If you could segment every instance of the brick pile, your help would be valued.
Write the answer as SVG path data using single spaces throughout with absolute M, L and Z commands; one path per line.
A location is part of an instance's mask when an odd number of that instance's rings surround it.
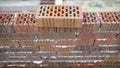
M 0 46 L 10 46 L 10 49 L 3 49 L 3 51 L 10 51 L 14 52 L 15 47 L 17 52 L 27 50 L 33 51 L 31 52 L 35 54 L 28 53 L 30 54 L 24 54 L 20 53 L 20 54 L 15 53 L 15 56 L 24 56 L 28 59 L 30 60 L 31 58 L 37 60 L 37 59 L 41 59 L 42 56 L 48 56 L 46 57 L 55 56 L 60 56 L 55 59 L 48 58 L 46 59 L 55 60 L 75 60 L 73 59 L 80 60 L 107 60 L 113 60 L 120 59 L 119 50 L 120 40 L 120 12 L 83 12 L 81 11 L 81 7 L 77 6 L 69 6 L 51 5 L 41 5 L 40 7 L 39 5 L 37 12 L 29 12 L 9 13 L 0 13 Z M 20 59 L 15 57 L 11 54 L 6 54 L 2 56 L 7 56 L 7 57 L 12 59 L 12 60 L 16 59 Z M 96 66 L 81 65 L 81 67 L 92 67 L 96 68 Z M 82 56 L 80 57 L 65 57 L 59 58 L 62 56 Z M 26 60 L 26 58 L 22 58 L 21 60 Z M 25 47 L 29 49 L 24 49 Z M 113 51 L 117 50 L 114 53 Z M 113 54 L 109 53 L 113 52 Z M 10 57 L 8 56 L 12 56 L 12 58 Z M 77 68 L 76 66 L 73 68 Z

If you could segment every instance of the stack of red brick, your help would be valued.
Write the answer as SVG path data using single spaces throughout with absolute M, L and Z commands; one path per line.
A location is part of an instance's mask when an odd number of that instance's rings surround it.
M 81 42 L 87 43 L 85 44 L 80 43 L 82 44 L 80 45 L 94 45 L 117 44 L 117 45 L 119 44 L 120 34 L 120 12 L 98 12 L 100 13 L 92 12 L 81 12 L 81 8 L 78 6 L 56 6 L 52 5 L 48 6 L 42 5 L 44 6 L 39 6 L 38 9 L 37 13 L 33 12 L 14 13 L 0 13 L 0 32 L 4 34 L 1 34 L 1 38 L 10 38 L 15 39 L 19 37 L 19 38 L 26 39 L 26 38 L 30 39 L 34 38 L 32 34 L 38 33 L 40 34 L 36 34 L 37 38 L 43 38 L 47 39 L 48 38 L 53 39 L 55 38 L 60 39 L 64 39 L 68 38 L 69 39 L 73 39 L 77 38 Z M 13 35 L 9 35 L 10 32 Z M 100 39 L 106 39 L 104 40 L 98 40 Z M 8 33 L 8 34 L 5 35 L 4 33 Z M 51 34 L 54 32 L 55 32 L 55 34 Z M 63 33 L 61 35 L 61 32 L 65 32 Z M 30 34 L 25 34 L 27 33 L 32 33 Z M 91 42 L 90 44 L 88 43 Z

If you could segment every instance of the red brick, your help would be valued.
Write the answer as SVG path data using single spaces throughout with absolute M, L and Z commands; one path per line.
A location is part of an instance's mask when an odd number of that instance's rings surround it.
M 28 32 L 32 33 L 32 32 L 36 33 L 34 32 L 38 32 L 38 27 L 36 25 L 35 17 L 35 13 L 31 12 L 24 12 L 22 13 L 17 13 L 14 23 L 14 27 L 17 33 L 18 32 Z M 18 30 L 17 28 L 18 26 Z M 19 28 L 20 28 L 20 29 L 19 30 Z
M 73 27 L 76 28 L 74 27 L 79 28 L 82 26 L 82 15 L 81 8 L 77 6 L 62 6 L 58 5 L 60 6 L 56 5 L 57 6 L 52 5 L 46 6 L 48 5 L 44 6 L 42 5 L 38 7 L 37 14 L 36 18 L 38 26 L 41 27 Z M 51 20 L 51 22 L 48 21 Z M 50 8 L 45 8 L 48 7 Z M 72 8 L 74 9 L 69 9 Z M 44 10 L 46 11 L 43 11 Z M 75 11 L 77 12 L 74 12 Z M 71 15 L 73 16 L 70 16 Z

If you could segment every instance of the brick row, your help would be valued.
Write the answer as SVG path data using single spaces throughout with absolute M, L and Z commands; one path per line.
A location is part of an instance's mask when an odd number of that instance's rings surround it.
M 48 5 L 50 6 L 44 5 L 42 5 L 38 7 L 36 18 L 37 24 L 39 27 L 67 27 L 80 28 L 82 25 L 82 21 L 83 17 L 82 14 L 81 7 L 77 6 L 65 6 L 61 5 L 63 6 L 59 5 Z
M 48 32 L 40 33 L 42 32 L 38 33 L 33 33 L 35 34 L 31 33 L 11 33 L 13 34 L 9 33 L 3 34 L 5 33 L 0 34 L 0 39 L 2 40 L 6 39 L 17 40 L 22 40 L 37 39 L 89 39 L 87 40 L 92 39 L 120 39 L 119 34 L 120 33 L 116 33 L 102 32 L 96 32 L 98 33 L 88 32 L 75 33 L 71 33 L 67 32 L 69 33 L 63 33 L 65 32 L 61 33 L 57 32 L 59 33 Z
M 94 44 L 95 46 L 98 45 L 104 45 L 102 46 L 107 45 L 109 45 L 107 46 L 112 45 L 119 45 L 119 41 L 116 39 L 107 39 L 103 40 L 95 40 Z
M 6 53 L 8 50 L 11 54 L 12 51 L 13 53 L 15 48 L 16 52 L 20 53 L 21 51 L 24 52 L 29 52 L 33 50 L 36 50 L 35 54 L 36 53 L 40 51 L 42 51 L 48 49 L 54 49 L 54 50 L 59 48 L 59 49 L 63 50 L 61 49 L 66 49 L 67 52 L 67 49 L 71 48 L 74 49 L 73 52 L 71 51 L 66 53 L 72 53 L 75 52 L 75 54 L 80 54 L 78 53 L 82 54 L 82 52 L 85 53 L 86 52 L 89 56 L 89 54 L 87 53 L 92 52 L 94 53 L 90 53 L 95 55 L 100 52 L 102 53 L 100 54 L 105 54 L 107 53 L 102 51 L 109 51 L 107 50 L 112 51 L 117 51 L 118 50 L 119 52 L 119 46 L 110 47 L 96 46 L 71 46 L 67 45 L 69 46 L 63 45 L 55 45 L 57 46 L 53 45 L 54 46 L 48 45 L 49 46 L 45 45 L 43 45 L 35 47 L 31 46 L 22 46 L 18 47 L 20 46 L 16 47 L 3 48 L 3 51 L 4 49 Z M 113 52 L 113 54 L 117 54 L 117 52 Z M 0 50 L 2 52 L 3 52 L 1 47 Z M 50 53 L 48 51 L 44 52 L 47 53 L 47 52 Z M 106 52 L 109 54 L 111 53 Z
M 98 31 L 98 30 L 104 31 L 107 30 L 107 31 L 110 30 L 110 31 L 119 31 L 120 29 L 119 27 L 120 25 L 119 25 L 119 12 L 100 12 L 101 27 L 100 27 L 100 22 L 97 16 L 97 13 L 94 12 L 85 12 L 83 13 L 83 22 L 85 23 L 83 24 L 82 28 L 49 28 L 49 27 L 47 28 L 47 27 L 38 27 L 36 26 L 36 21 L 35 21 L 35 13 L 17 13 L 15 14 L 15 13 L 1 13 L 0 15 L 1 15 L 1 20 L 0 21 L 1 21 L 1 25 L 0 26 L 1 26 L 1 30 L 0 31 L 2 31 L 4 33 L 4 32 L 14 32 L 14 29 L 16 32 L 49 32 L 50 31 L 50 32 L 81 32 L 81 31 L 87 31 L 87 32 L 91 32 L 91 31 Z M 17 23 L 22 23 L 19 25 Z M 13 24 L 14 24 L 14 28 L 13 28 Z M 112 18 L 112 20 L 109 20 L 110 19 Z M 107 22 L 108 19 L 109 21 Z M 14 20 L 14 18 L 16 19 Z M 105 17 L 106 19 L 104 19 Z M 33 25 L 32 23 L 34 23 Z M 15 26 L 16 24 L 17 26 Z M 18 28 L 17 26 L 19 26 Z M 27 16 L 25 17 L 25 16 Z M 8 20 L 10 20 L 8 21 Z M 110 22 L 110 21 L 112 21 Z M 9 22 L 7 23 L 7 22 Z M 15 22 L 13 23 L 13 22 Z M 8 24 L 8 23 L 10 23 Z M 27 24 L 27 23 L 29 23 Z M 44 13 L 44 12 L 43 12 Z M 107 15 L 108 14 L 108 15 Z M 4 17 L 5 17 L 5 18 Z M 113 17 L 113 18 L 112 17 Z M 4 19 L 3 19 L 4 18 Z M 2 20 L 3 20 L 3 21 Z M 24 22 L 23 22 L 24 21 Z M 4 24 L 3 24 L 4 23 Z M 6 24 L 5 23 L 6 23 Z M 10 27 L 10 28 L 9 27 Z M 9 29 L 8 28 L 9 28 Z
M 47 65 L 46 68 L 50 67 L 55 68 L 67 68 L 65 67 L 72 68 L 107 68 L 105 67 L 112 68 L 118 68 L 120 66 L 120 62 L 118 61 L 106 61 L 94 63 L 95 62 L 77 62 L 73 64 L 74 63 L 66 62 L 53 62 L 55 63 L 51 62 L 47 62 L 48 60 L 47 61 L 43 61 L 43 63 L 41 64 Z M 4 65 L 0 67 L 3 68 L 10 68 L 10 66 L 5 66 L 5 64 L 14 65 L 16 65 L 11 67 L 13 68 L 19 68 L 17 67 L 21 68 L 31 68 L 29 67 L 38 68 L 43 68 L 41 66 L 35 63 L 31 62 L 8 62 L 4 63 L 0 63 Z M 25 64 L 25 67 L 24 66 L 22 67 L 18 65 L 22 65 Z M 71 58 L 70 60 L 72 60 Z
M 50 40 L 0 40 L 1 46 L 32 46 L 36 47 L 37 46 L 44 47 L 57 46 L 55 45 L 62 46 L 91 46 L 95 45 L 96 46 L 101 45 L 105 46 L 103 45 L 119 45 L 120 40 L 119 42 L 117 39 L 101 39 L 103 40 L 95 39 L 96 40 L 92 39 L 85 39 L 71 40 L 66 40 L 62 39 L 64 40 L 56 40 L 58 41 Z

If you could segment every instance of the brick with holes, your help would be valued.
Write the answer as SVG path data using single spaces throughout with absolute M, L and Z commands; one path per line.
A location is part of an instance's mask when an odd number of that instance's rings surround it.
M 80 28 L 82 25 L 83 13 L 82 15 L 81 7 L 77 6 L 65 6 L 61 5 L 63 6 L 59 5 L 42 5 L 38 7 L 36 18 L 37 24 L 39 27 L 67 27 Z
M 3 33 L 10 33 L 14 32 L 13 24 L 14 18 L 14 13 L 0 13 L 0 31 Z
M 35 17 L 35 13 L 33 12 L 25 12 L 21 13 L 16 13 L 16 15 L 14 23 L 14 28 L 16 32 L 22 33 L 23 31 L 23 33 L 27 32 L 31 33 L 36 32 L 38 32 L 38 29 L 36 25 Z
M 82 31 L 87 32 L 85 31 L 90 32 L 94 31 L 94 32 L 99 30 L 100 26 L 100 22 L 96 12 L 84 12 L 83 15 L 83 22 L 84 24 L 82 28 Z
M 119 23 L 120 16 L 119 18 L 120 14 L 119 12 L 100 12 L 101 25 L 101 29 L 99 30 L 104 31 L 120 31 L 120 21 Z

